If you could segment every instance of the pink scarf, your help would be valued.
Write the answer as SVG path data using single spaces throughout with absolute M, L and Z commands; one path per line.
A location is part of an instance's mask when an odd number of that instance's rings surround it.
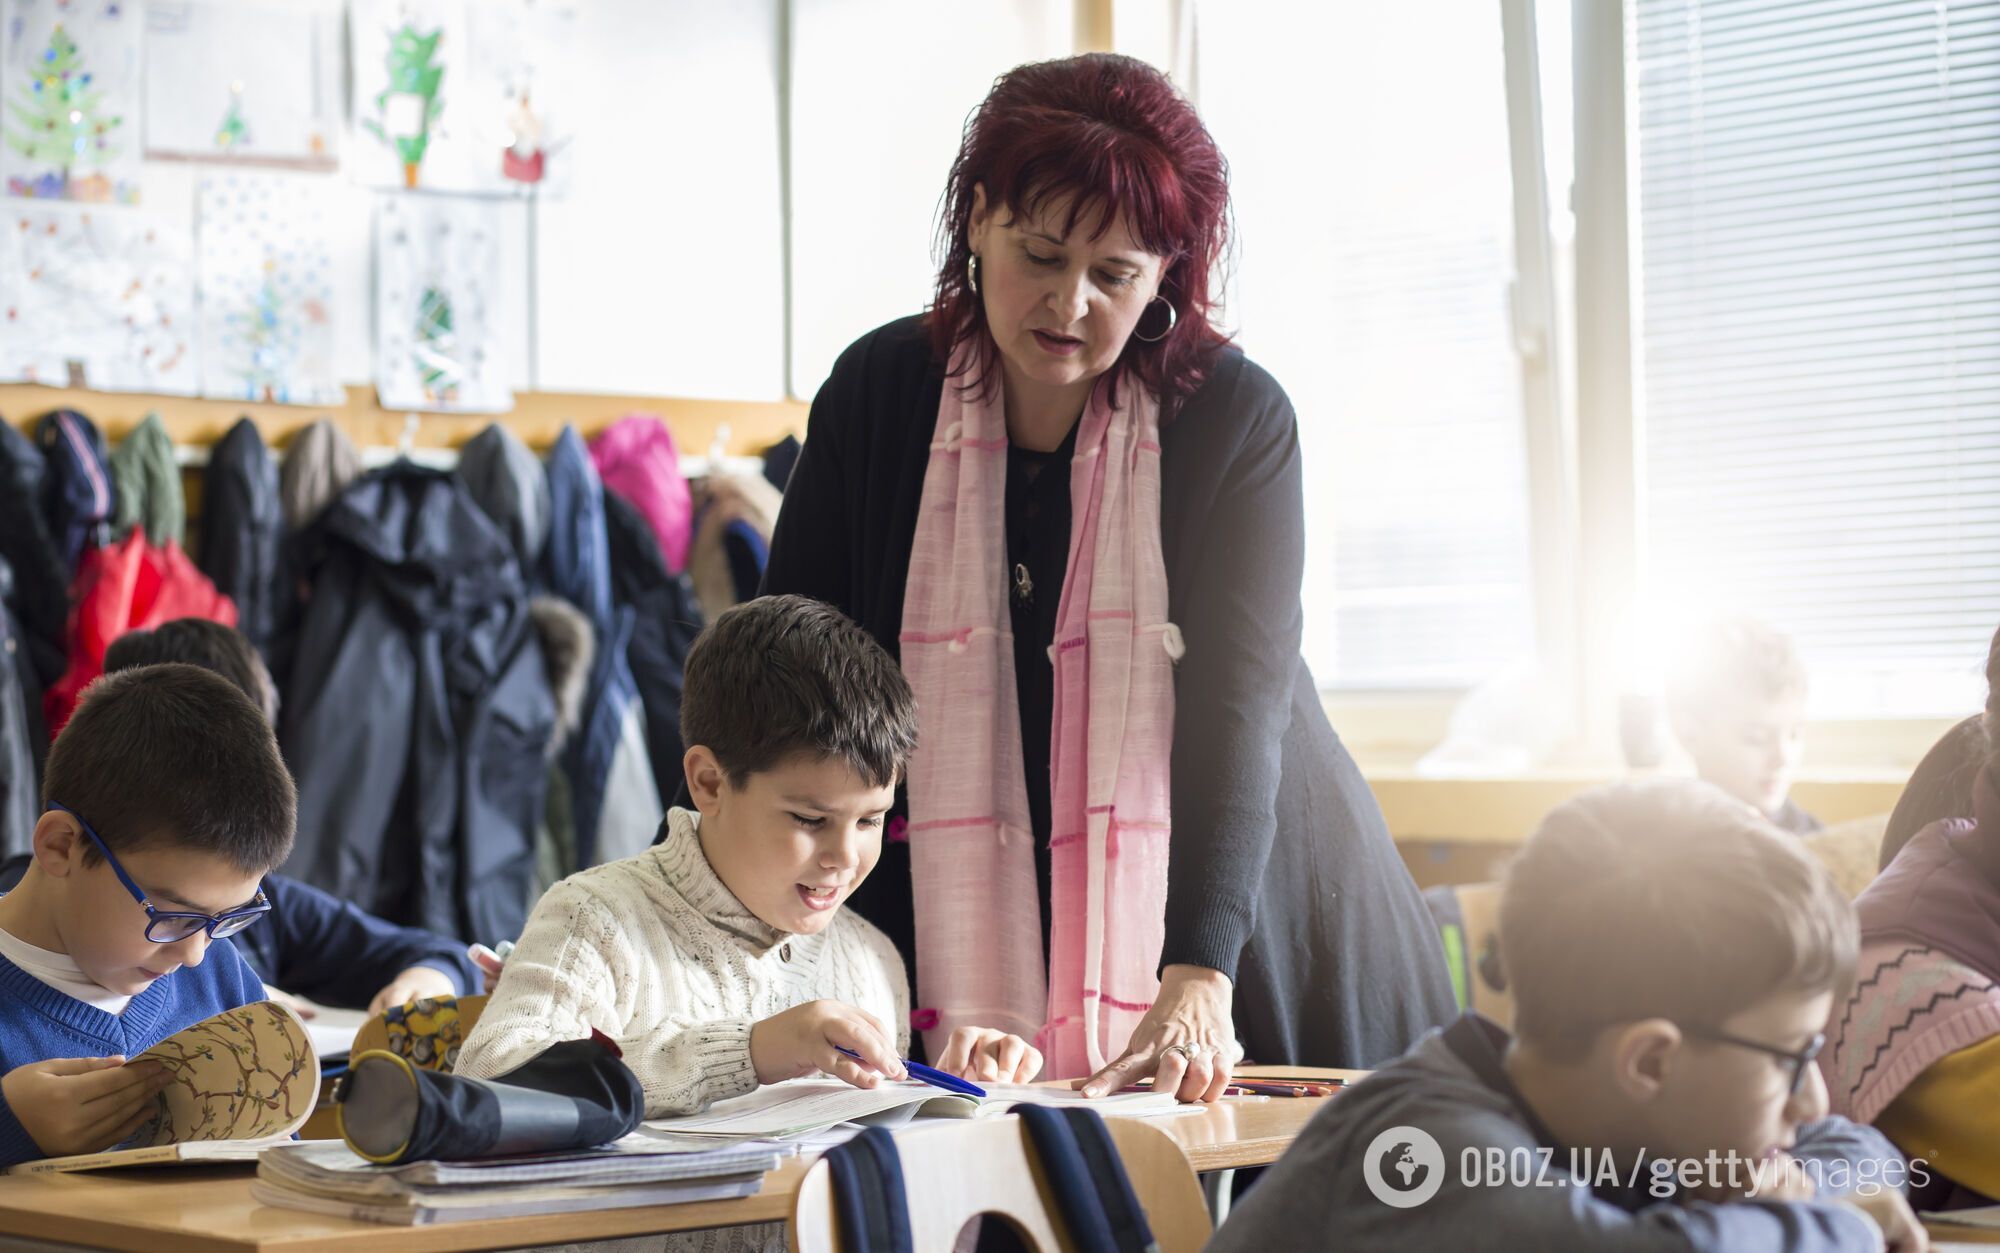
M 936 1056 L 946 1034 L 960 1025 L 996 1028 L 1033 1040 L 1046 1057 L 1045 1077 L 1080 1078 L 1118 1056 L 1157 993 L 1166 893 L 1174 700 L 1172 667 L 1183 649 L 1178 631 L 1167 619 L 1167 586 L 1160 534 L 1160 458 L 1157 399 L 1128 381 L 1114 410 L 1100 385 L 1082 416 L 1071 472 L 1072 528 L 1053 651 L 1051 936 L 1047 971 L 1043 970 L 1035 856 L 1023 771 L 1004 544 L 1007 435 L 998 380 L 981 398 L 958 388 L 963 349 L 943 389 L 908 575 L 901 637 L 902 664 L 917 699 L 922 731 L 908 781 L 920 1009 L 912 1017 Z

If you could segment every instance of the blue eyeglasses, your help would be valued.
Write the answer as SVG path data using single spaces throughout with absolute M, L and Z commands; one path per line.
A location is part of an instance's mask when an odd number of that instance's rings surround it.
M 51 802 L 48 809 L 62 812 L 74 819 L 108 863 L 122 884 L 148 915 L 146 938 L 156 944 L 178 943 L 204 930 L 210 939 L 224 938 L 241 932 L 272 908 L 261 887 L 252 904 L 216 915 L 197 912 L 161 910 L 152 905 L 87 820 L 66 806 Z

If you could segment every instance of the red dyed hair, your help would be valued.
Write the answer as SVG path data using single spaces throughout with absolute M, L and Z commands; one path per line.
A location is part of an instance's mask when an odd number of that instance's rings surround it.
M 1095 53 L 1019 66 L 1002 76 L 968 123 L 948 183 L 938 227 L 939 274 L 928 323 L 936 356 L 947 363 L 960 343 L 973 342 L 976 361 L 969 386 L 979 386 L 995 362 L 997 348 L 986 328 L 983 303 L 967 282 L 968 233 L 976 187 L 985 187 L 988 209 L 1035 217 L 1044 206 L 1066 199 L 1070 205 L 1062 234 L 1072 233 L 1087 214 L 1095 216 L 1090 238 L 1098 238 L 1122 216 L 1143 248 L 1166 259 L 1159 294 L 1174 305 L 1174 328 L 1156 343 L 1132 336 L 1110 373 L 1114 390 L 1127 369 L 1159 396 L 1168 412 L 1199 387 L 1210 352 L 1227 338 L 1211 325 L 1211 276 L 1228 242 L 1228 175 L 1226 162 L 1192 106 L 1157 69 L 1127 56 Z M 1163 318 L 1150 306 L 1139 327 L 1152 331 Z

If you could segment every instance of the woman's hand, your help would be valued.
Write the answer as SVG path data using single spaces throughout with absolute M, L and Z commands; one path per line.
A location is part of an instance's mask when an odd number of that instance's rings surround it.
M 1159 995 L 1134 1032 L 1124 1054 L 1086 1081 L 1082 1090 L 1088 1098 L 1116 1091 L 1148 1076 L 1153 1076 L 1155 1092 L 1174 1092 L 1182 1102 L 1215 1101 L 1222 1095 L 1238 1057 L 1231 1008 L 1233 987 L 1228 978 L 1213 968 L 1172 964 L 1163 970 Z

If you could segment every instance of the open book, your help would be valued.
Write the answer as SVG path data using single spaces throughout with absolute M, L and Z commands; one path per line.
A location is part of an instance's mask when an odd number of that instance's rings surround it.
M 885 1083 L 875 1089 L 860 1089 L 832 1079 L 798 1079 L 767 1085 L 742 1096 L 716 1103 L 702 1114 L 646 1121 L 645 1128 L 685 1136 L 749 1137 L 782 1139 L 808 1135 L 848 1121 L 897 1126 L 917 1116 L 971 1118 L 1003 1114 L 1014 1104 L 1085 1105 L 1106 1116 L 1147 1116 L 1176 1113 L 1180 1107 L 1172 1093 L 1128 1092 L 1087 1100 L 1080 1093 L 1066 1088 L 1031 1085 L 989 1084 L 984 1099 L 957 1094 L 915 1081 Z
M 186 1028 L 132 1059 L 158 1061 L 168 1068 L 174 1081 L 158 1095 L 156 1117 L 125 1146 L 104 1152 L 38 1160 L 10 1167 L 11 1174 L 48 1173 L 179 1162 L 251 1161 L 262 1148 L 289 1139 L 306 1121 L 318 1101 L 320 1069 L 306 1027 L 290 1009 L 269 1000 L 227 1010 Z

